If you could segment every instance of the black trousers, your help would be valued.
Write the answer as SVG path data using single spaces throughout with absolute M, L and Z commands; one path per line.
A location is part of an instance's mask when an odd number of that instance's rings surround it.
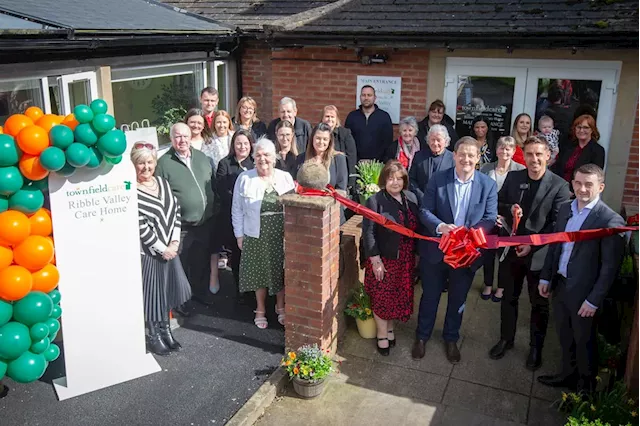
M 210 249 L 212 220 L 210 219 L 203 224 L 196 226 L 186 224 L 182 224 L 180 248 L 180 259 L 190 284 L 192 290 L 192 294 L 196 296 L 204 296 L 208 294 L 210 275 L 210 263 L 211 253 Z
M 513 247 L 505 260 L 500 264 L 498 274 L 499 286 L 505 289 L 501 306 L 501 339 L 513 342 L 515 337 L 520 297 L 525 277 L 527 281 L 531 309 L 530 334 L 530 346 L 542 349 L 546 334 L 549 318 L 549 300 L 540 296 L 538 289 L 540 271 L 529 271 L 530 256 L 519 258 L 515 254 Z
M 496 249 L 486 249 L 483 254 L 482 264 L 483 264 L 484 285 L 488 287 L 493 287 L 494 279 L 495 264 L 496 256 L 501 254 L 503 251 Z M 503 288 L 500 281 L 498 280 L 497 288 Z
M 562 375 L 567 376 L 577 372 L 584 383 L 592 383 L 595 377 L 597 362 L 597 355 L 596 333 L 594 323 L 594 317 L 583 318 L 577 314 L 584 300 L 575 300 L 566 288 L 564 276 L 556 276 L 557 284 L 552 293 L 552 300 L 556 331 L 559 338 L 562 350 Z

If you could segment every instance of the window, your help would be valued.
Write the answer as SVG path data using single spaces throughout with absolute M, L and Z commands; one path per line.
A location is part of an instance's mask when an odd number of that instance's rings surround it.
M 42 96 L 41 79 L 25 79 L 23 80 L 14 80 L 0 81 L 0 124 L 3 124 L 10 115 L 18 113 L 23 113 L 29 106 L 37 106 L 44 109 L 44 101 Z

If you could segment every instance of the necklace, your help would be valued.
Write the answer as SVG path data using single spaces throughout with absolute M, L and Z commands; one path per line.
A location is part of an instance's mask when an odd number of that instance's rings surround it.
M 138 184 L 146 188 L 153 190 L 157 189 L 158 185 L 157 181 L 156 180 L 152 178 L 151 184 L 148 183 L 148 181 L 138 181 Z

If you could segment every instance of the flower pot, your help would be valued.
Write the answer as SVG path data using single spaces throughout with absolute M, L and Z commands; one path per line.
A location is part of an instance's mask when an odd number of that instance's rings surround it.
M 371 339 L 376 338 L 377 334 L 377 329 L 375 321 L 372 317 L 364 321 L 356 317 L 356 322 L 359 334 L 362 338 L 367 339 Z
M 300 396 L 304 398 L 313 398 L 319 396 L 323 392 L 325 384 L 325 379 L 316 382 L 300 379 L 294 376 L 293 381 L 293 386 L 296 393 Z

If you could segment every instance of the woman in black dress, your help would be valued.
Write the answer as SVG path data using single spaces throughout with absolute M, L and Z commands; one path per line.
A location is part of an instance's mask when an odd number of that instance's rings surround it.
M 293 124 L 286 120 L 281 120 L 276 126 L 276 139 L 275 143 L 276 151 L 276 163 L 275 167 L 278 169 L 289 172 L 291 176 L 295 178 L 297 167 L 296 161 L 298 154 L 297 146 L 295 142 L 295 130 Z
M 364 250 L 367 261 L 365 267 L 365 289 L 371 300 L 371 304 L 377 327 L 377 351 L 384 356 L 389 355 L 389 348 L 395 346 L 394 320 L 407 321 L 413 313 L 413 295 L 415 267 L 417 263 L 415 240 L 387 229 L 365 218 L 363 222 Z M 382 189 L 367 200 L 366 207 L 412 230 L 418 229 L 418 203 L 415 195 L 407 190 L 409 181 L 406 169 L 396 160 L 391 160 L 383 167 L 378 184 Z
M 231 147 L 229 155 L 221 160 L 218 166 L 216 177 L 216 191 L 220 205 L 219 215 L 216 222 L 218 231 L 221 235 L 221 239 L 222 243 L 227 249 L 231 250 L 230 263 L 237 291 L 239 284 L 239 271 L 241 251 L 238 247 L 233 231 L 231 217 L 231 211 L 234 186 L 237 179 L 240 174 L 245 171 L 254 168 L 252 153 L 252 148 L 255 142 L 252 132 L 244 129 L 236 131 L 231 141 Z M 239 294 L 238 301 L 242 301 L 242 295 Z
M 474 118 L 471 125 L 471 136 L 478 141 L 478 147 L 480 151 L 480 160 L 477 165 L 478 171 L 483 165 L 488 164 L 497 160 L 496 149 L 496 141 L 494 140 L 490 125 L 489 119 L 483 115 L 479 115 Z

